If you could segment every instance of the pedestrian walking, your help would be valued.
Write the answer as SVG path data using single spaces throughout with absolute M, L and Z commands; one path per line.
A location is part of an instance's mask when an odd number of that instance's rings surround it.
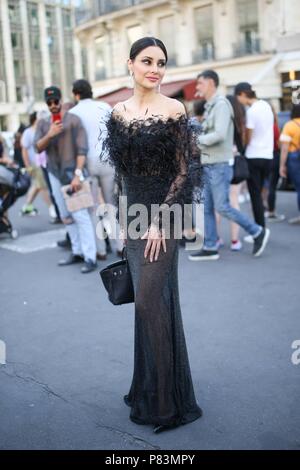
M 280 137 L 281 146 L 280 167 L 280 175 L 285 178 L 289 176 L 295 187 L 297 195 L 298 210 L 300 211 L 300 103 L 293 106 L 291 113 L 291 120 L 285 124 Z M 300 224 L 300 214 L 289 220 L 289 223 L 293 225 Z
M 37 209 L 33 206 L 33 202 L 40 193 L 48 208 L 50 219 L 55 219 L 56 215 L 55 208 L 51 201 L 49 194 L 47 185 L 41 167 L 37 163 L 37 154 L 34 147 L 34 139 L 37 123 L 37 113 L 33 112 L 29 117 L 30 126 L 24 130 L 21 138 L 22 156 L 25 168 L 26 168 L 32 179 L 32 183 L 26 198 L 26 202 L 21 211 L 21 215 L 35 215 L 38 213 Z
M 88 209 L 82 209 L 69 213 L 61 189 L 65 185 L 70 185 L 72 192 L 76 192 L 81 188 L 81 184 L 84 179 L 84 171 L 88 149 L 88 143 L 85 130 L 79 118 L 67 111 L 62 117 L 62 100 L 60 88 L 52 86 L 45 89 L 44 96 L 51 115 L 49 118 L 42 119 L 38 123 L 35 135 L 35 145 L 38 152 L 46 151 L 49 176 L 53 192 L 61 218 L 69 234 L 72 246 L 72 252 L 68 258 L 60 261 L 58 266 L 64 266 L 84 262 L 81 272 L 88 273 L 96 269 L 96 245 L 94 229 Z
M 269 177 L 271 171 L 272 165 L 274 145 L 274 116 L 270 105 L 265 101 L 257 98 L 256 94 L 251 85 L 247 82 L 241 82 L 235 86 L 235 95 L 241 104 L 248 107 L 246 113 L 246 148 L 245 155 L 248 160 L 249 174 L 247 181 L 255 222 L 260 226 L 265 227 L 265 209 L 262 194 L 264 183 Z
M 253 256 L 258 257 L 263 253 L 269 238 L 270 231 L 250 220 L 247 216 L 231 206 L 229 200 L 230 185 L 233 175 L 233 170 L 228 161 L 233 158 L 234 124 L 234 114 L 232 106 L 227 99 L 218 93 L 219 79 L 218 74 L 212 70 L 206 70 L 198 75 L 197 88 L 199 95 L 206 99 L 206 106 L 205 119 L 202 125 L 203 131 L 198 138 L 198 144 L 202 152 L 202 161 L 204 168 L 204 216 L 205 234 L 203 249 L 188 256 L 191 261 L 219 260 L 218 243 L 218 236 L 215 212 L 239 225 L 254 238 Z
M 113 245 L 118 256 L 122 256 L 123 243 L 119 236 L 119 226 L 116 222 L 114 206 L 114 189 L 115 187 L 114 168 L 106 162 L 101 162 L 99 156 L 102 150 L 102 142 L 107 133 L 106 128 L 106 121 L 110 118 L 111 109 L 109 105 L 101 101 L 96 101 L 92 99 L 92 88 L 90 84 L 87 80 L 80 79 L 74 82 L 72 90 L 74 98 L 77 104 L 70 112 L 79 117 L 87 133 L 89 150 L 87 156 L 87 166 L 89 173 L 93 180 L 93 189 L 95 205 L 92 211 L 92 216 L 95 228 L 97 227 L 97 234 L 100 231 L 99 224 L 101 225 L 101 237 L 97 239 L 97 257 L 101 260 L 105 260 L 107 255 L 105 237 L 107 235 L 103 222 L 98 216 L 101 194 L 105 205 L 109 205 L 109 209 L 107 212 L 110 225 L 117 228 L 115 232 L 116 238 L 109 239 Z

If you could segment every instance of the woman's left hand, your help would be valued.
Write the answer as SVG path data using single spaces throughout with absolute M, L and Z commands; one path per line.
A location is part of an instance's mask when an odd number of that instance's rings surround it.
M 144 257 L 146 258 L 150 252 L 150 262 L 154 260 L 157 261 L 161 247 L 163 247 L 164 252 L 166 252 L 166 243 L 164 231 L 160 231 L 156 225 L 151 224 L 149 228 L 141 238 L 142 239 L 147 239 L 147 242 L 144 253 Z

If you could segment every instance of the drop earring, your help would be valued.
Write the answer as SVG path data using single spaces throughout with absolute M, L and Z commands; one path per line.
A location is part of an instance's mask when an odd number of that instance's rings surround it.
M 131 83 L 133 89 L 134 87 L 134 83 L 135 85 L 134 78 L 134 74 L 132 71 L 130 75 L 131 75 Z
M 161 91 L 161 85 L 159 82 L 158 89 L 158 93 L 162 92 Z

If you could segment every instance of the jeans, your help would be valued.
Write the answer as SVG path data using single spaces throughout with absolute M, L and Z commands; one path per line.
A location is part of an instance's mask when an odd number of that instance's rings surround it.
M 94 262 L 96 261 L 96 244 L 95 233 L 90 215 L 87 209 L 83 209 L 70 213 L 67 208 L 63 195 L 61 191 L 62 184 L 54 175 L 49 172 L 49 177 L 54 197 L 60 213 L 61 219 L 73 219 L 73 223 L 65 224 L 65 226 L 70 238 L 72 247 L 72 253 L 75 255 L 82 255 L 85 261 L 90 260 Z
M 261 226 L 265 226 L 264 208 L 262 196 L 262 191 L 265 180 L 269 177 L 272 166 L 272 159 L 260 158 L 248 158 L 248 163 L 249 173 L 250 175 L 247 181 L 255 222 Z
M 48 187 L 50 198 L 55 208 L 55 210 L 57 218 L 60 218 L 59 210 L 54 197 L 50 181 L 48 170 L 42 166 L 41 165 L 42 172 L 43 170 L 44 177 Z
M 297 152 L 289 152 L 287 162 L 288 174 L 295 187 L 297 194 L 297 196 L 298 208 L 300 212 L 300 151 L 295 151 Z
M 204 220 L 205 230 L 204 249 L 209 250 L 217 250 L 217 243 L 218 237 L 215 214 L 215 210 L 222 216 L 238 224 L 247 232 L 255 238 L 261 231 L 261 227 L 252 221 L 244 214 L 230 206 L 229 197 L 230 185 L 233 174 L 233 168 L 227 163 L 218 163 L 220 164 L 204 165 Z

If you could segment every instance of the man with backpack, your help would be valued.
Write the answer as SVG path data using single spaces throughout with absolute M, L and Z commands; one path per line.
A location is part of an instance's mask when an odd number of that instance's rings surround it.
M 219 259 L 218 247 L 217 243 L 218 239 L 215 210 L 222 216 L 240 225 L 254 239 L 253 254 L 256 258 L 263 253 L 269 239 L 270 231 L 252 221 L 244 214 L 230 206 L 229 199 L 229 191 L 234 169 L 229 164 L 229 160 L 233 158 L 234 116 L 232 106 L 226 98 L 218 94 L 219 78 L 217 73 L 212 70 L 205 70 L 197 76 L 197 90 L 199 95 L 206 100 L 203 129 L 197 140 L 202 153 L 202 162 L 204 170 L 204 222 L 205 228 L 203 249 L 188 256 L 192 261 L 213 260 Z

